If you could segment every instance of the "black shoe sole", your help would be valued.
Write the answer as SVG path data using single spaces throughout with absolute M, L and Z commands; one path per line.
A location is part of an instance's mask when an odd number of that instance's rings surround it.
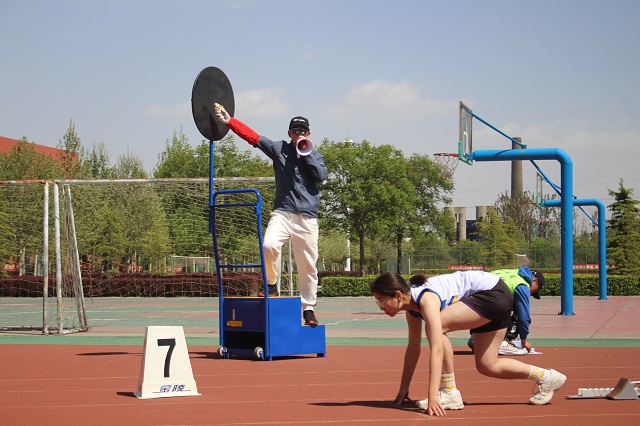
M 304 323 L 306 325 L 314 326 L 319 324 L 317 318 L 316 319 L 314 314 L 312 319 L 311 317 L 310 319 L 304 318 Z M 304 315 L 302 316 L 304 317 Z

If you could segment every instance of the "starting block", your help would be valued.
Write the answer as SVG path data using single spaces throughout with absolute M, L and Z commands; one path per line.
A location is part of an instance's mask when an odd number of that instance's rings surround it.
M 621 378 L 614 388 L 578 388 L 578 395 L 567 395 L 566 399 L 582 399 L 605 398 L 615 400 L 634 400 L 640 398 L 640 388 L 633 386 L 640 382 L 631 380 L 627 378 Z
M 147 326 L 145 336 L 142 362 L 137 391 L 133 394 L 140 399 L 199 395 L 192 371 L 183 326 Z

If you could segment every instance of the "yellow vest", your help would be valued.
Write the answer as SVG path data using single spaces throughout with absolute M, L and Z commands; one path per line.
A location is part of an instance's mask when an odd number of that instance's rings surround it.
M 524 284 L 530 287 L 530 283 L 518 274 L 519 269 L 504 269 L 500 270 L 491 271 L 491 273 L 500 276 L 500 277 L 510 289 L 513 294 L 517 286 Z

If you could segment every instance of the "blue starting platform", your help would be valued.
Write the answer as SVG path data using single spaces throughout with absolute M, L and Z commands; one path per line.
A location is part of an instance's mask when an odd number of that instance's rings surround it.
M 219 354 L 226 359 L 232 356 L 253 357 L 265 360 L 271 360 L 275 357 L 310 354 L 315 354 L 319 357 L 324 357 L 326 353 L 326 338 L 324 325 L 302 325 L 302 309 L 300 297 L 226 297 L 222 303 L 220 314 L 221 318 L 220 339 L 221 343 Z

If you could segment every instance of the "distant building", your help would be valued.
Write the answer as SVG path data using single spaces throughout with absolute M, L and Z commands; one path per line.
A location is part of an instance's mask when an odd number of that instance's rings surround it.
M 42 154 L 51 156 L 54 160 L 59 161 L 61 157 L 62 150 L 55 148 L 50 147 L 29 142 L 30 145 L 33 146 L 36 152 Z M 0 152 L 5 153 L 10 152 L 13 147 L 19 142 L 19 140 L 7 138 L 0 135 Z
M 468 239 L 472 241 L 476 241 L 477 223 L 481 221 L 486 217 L 489 210 L 494 208 L 494 206 L 476 206 L 476 220 L 466 220 L 466 207 L 445 207 L 445 211 L 449 213 L 454 220 L 456 233 L 454 241 L 450 241 L 451 244 Z

